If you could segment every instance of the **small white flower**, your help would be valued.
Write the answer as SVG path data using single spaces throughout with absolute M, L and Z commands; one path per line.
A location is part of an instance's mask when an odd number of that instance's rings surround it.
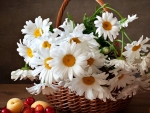
M 136 78 L 135 80 L 135 84 L 138 84 L 140 88 L 144 89 L 145 90 L 150 90 L 150 78 L 145 78 L 139 77 L 141 78 Z
M 127 71 L 134 70 L 135 68 L 132 64 L 122 59 L 113 59 L 109 61 L 108 60 L 108 64 L 105 64 L 110 67 L 113 66 L 118 69 L 126 70 Z
M 62 25 L 59 26 L 59 27 L 64 29 L 64 32 L 61 33 L 64 33 L 60 35 L 65 35 L 66 37 L 69 33 L 73 32 L 74 27 L 73 22 L 73 21 L 67 19 L 69 18 L 66 18 Z
M 11 74 L 11 79 L 13 79 L 15 81 L 20 78 L 20 80 L 29 78 L 32 82 L 35 78 L 36 79 L 32 74 L 32 70 L 25 70 L 19 69 L 15 71 L 12 71 Z
M 120 92 L 119 93 L 118 97 L 116 98 L 121 99 L 126 99 L 127 97 L 131 97 L 137 94 L 138 89 L 141 88 L 143 89 L 141 90 L 145 89 L 143 90 L 150 90 L 150 79 L 148 79 L 136 78 L 134 82 L 132 83 L 134 84 L 131 84 L 126 87 Z
M 54 93 L 59 90 L 57 85 L 51 84 L 52 85 L 48 85 L 43 89 L 42 90 L 42 94 L 45 95 L 49 95 Z
M 143 74 L 141 78 L 146 79 L 150 79 L 150 71 L 149 73 Z
M 93 33 L 89 33 L 91 34 L 85 34 L 83 35 L 83 39 L 81 45 L 83 49 L 83 50 L 88 51 L 92 49 L 99 50 L 100 45 L 99 44 L 95 39 L 98 38 L 94 36 Z
M 122 71 L 118 72 L 118 75 L 117 75 L 113 78 L 109 80 L 110 89 L 111 91 L 116 89 L 123 88 L 130 84 L 132 84 L 135 79 L 135 76 L 133 76 L 133 73 L 126 71 Z
M 101 68 L 104 64 L 106 56 L 104 56 L 104 55 L 99 52 L 101 51 L 93 51 L 89 53 L 88 52 L 88 57 L 89 57 L 87 61 L 87 66 L 86 70 L 87 70 L 89 74 L 95 73 L 99 73 L 102 72 L 98 69 Z
M 140 53 L 141 51 L 146 52 L 148 52 L 148 49 L 146 48 L 150 48 L 150 44 L 144 44 L 150 40 L 150 39 L 146 37 L 147 38 L 143 40 L 143 36 L 141 36 L 141 37 L 138 41 L 134 41 L 130 44 L 127 44 L 125 47 L 125 51 L 122 53 L 126 58 L 127 56 L 127 60 L 132 62 L 136 59 L 139 59 L 140 57 Z
M 33 42 L 34 41 L 31 41 L 32 45 L 37 47 L 40 48 L 47 49 L 51 49 L 55 48 L 56 44 L 58 44 L 58 40 L 57 42 L 58 38 L 50 36 L 48 37 L 43 37 L 39 39 L 37 39 L 37 40 Z
M 87 34 L 83 34 L 83 32 L 85 29 L 85 28 L 84 24 L 78 24 L 72 29 L 71 27 L 71 31 L 68 27 L 72 26 L 72 23 L 71 25 L 69 24 L 73 22 L 71 21 L 70 23 L 70 21 L 66 23 L 68 24 L 64 26 L 63 24 L 64 27 L 61 26 L 64 30 L 65 31 L 60 34 L 60 38 L 64 41 L 66 41 L 70 43 L 75 42 L 76 44 L 80 44 L 82 49 L 82 50 L 87 51 L 90 49 L 88 48 L 97 48 L 97 50 L 100 45 L 96 42 L 95 38 L 97 38 L 92 34 L 94 33 Z
M 119 21 L 118 22 L 117 18 L 113 18 L 113 13 L 106 12 L 102 14 L 102 17 L 99 16 L 95 17 L 99 20 L 94 21 L 95 26 L 96 28 L 97 26 L 96 33 L 98 33 L 99 38 L 102 34 L 103 35 L 105 40 L 107 39 L 107 36 L 112 42 L 114 38 L 115 40 L 118 34 L 119 35 L 120 28 Z
M 104 73 L 102 73 L 100 74 L 84 75 L 80 77 L 74 78 L 73 79 L 70 83 L 68 87 L 71 91 L 74 91 L 77 95 L 81 96 L 85 95 L 85 98 L 88 99 L 92 100 L 97 98 L 99 93 L 101 92 L 102 93 L 107 93 L 103 87 L 99 85 L 107 85 L 107 80 L 105 79 L 109 76 Z M 104 98 L 106 98 L 105 95 Z M 100 98 L 103 99 L 103 97 Z
M 73 77 L 74 76 L 81 76 L 79 75 L 84 74 L 84 69 L 87 63 L 86 60 L 87 62 L 87 52 L 83 52 L 82 54 L 81 50 L 80 45 L 79 45 L 75 43 L 70 44 L 70 43 L 66 42 L 68 43 L 63 43 L 59 46 L 58 47 L 58 48 L 51 53 L 51 55 L 53 59 L 54 60 L 50 61 L 50 65 L 52 66 L 54 71 L 59 77 L 59 78 L 64 79 L 68 79 L 68 77 L 71 81 Z
M 148 68 L 150 67 L 150 54 L 149 52 L 146 56 L 142 56 L 141 59 L 142 60 L 138 65 L 141 75 L 145 74 L 145 72 L 148 72 Z
M 36 95 L 40 94 L 42 92 L 43 95 L 47 95 L 55 93 L 58 89 L 58 86 L 51 84 L 42 83 L 38 84 L 34 83 L 34 86 L 30 87 L 31 88 L 26 88 L 26 89 L 29 93 L 33 95 L 33 94 Z
M 40 48 L 38 52 L 38 56 L 37 54 L 38 57 L 34 57 L 31 61 L 31 65 L 34 65 L 35 67 L 35 69 L 33 71 L 33 75 L 35 76 L 39 76 L 39 80 L 40 79 L 42 83 L 52 84 L 54 82 L 58 80 L 58 78 L 55 74 L 55 77 L 52 69 L 53 67 L 48 64 L 49 61 L 53 60 L 52 56 L 51 58 L 51 52 L 53 52 L 49 50 L 51 49 L 48 49 Z
M 50 32 L 49 30 L 50 26 L 52 23 L 53 22 L 49 22 L 49 18 L 47 19 L 42 20 L 41 16 L 39 16 L 39 17 L 35 19 L 35 23 L 34 24 L 31 20 L 27 21 L 26 22 L 26 26 L 25 24 L 24 29 L 21 30 L 24 35 L 25 33 L 25 35 L 24 39 L 27 40 L 29 40 L 30 41 L 40 37 L 47 36 L 49 36 Z
M 137 94 L 138 88 L 139 90 L 139 85 L 137 84 L 131 84 L 126 87 L 120 92 L 119 93 L 117 97 L 117 99 L 125 99 L 129 97 L 131 97 Z
M 24 57 L 24 61 L 32 67 L 30 63 L 31 60 L 36 53 L 37 50 L 35 46 L 34 48 L 31 44 L 31 42 L 27 41 L 28 40 L 23 41 L 23 45 L 20 39 L 20 43 L 17 43 L 18 47 L 17 50 L 20 56 Z
M 98 94 L 98 98 L 104 101 L 105 103 L 107 99 L 109 99 L 113 101 L 117 101 L 116 100 L 112 95 L 110 92 L 111 92 L 107 87 L 103 87 L 104 91 L 105 92 L 99 92 Z
M 131 16 L 129 14 L 127 19 L 123 24 L 122 22 L 122 27 L 127 27 L 129 25 L 127 24 L 135 20 L 135 19 L 139 19 L 138 18 L 136 14 Z

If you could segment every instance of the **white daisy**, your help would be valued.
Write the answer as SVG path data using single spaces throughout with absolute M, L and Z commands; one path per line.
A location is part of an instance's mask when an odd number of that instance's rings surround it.
M 67 19 L 69 18 L 66 18 L 62 25 L 61 25 L 58 27 L 65 29 L 63 30 L 65 31 L 60 33 L 64 33 L 60 35 L 65 35 L 66 37 L 69 33 L 73 32 L 74 27 L 73 22 L 73 21 Z
M 127 97 L 131 97 L 137 94 L 138 89 L 141 88 L 143 89 L 141 90 L 145 89 L 143 90 L 150 90 L 150 79 L 148 79 L 136 78 L 134 82 L 132 83 L 134 84 L 131 84 L 126 87 L 120 92 L 119 93 L 118 97 L 116 98 L 121 99 L 126 99 Z
M 58 38 L 50 36 L 49 37 L 45 36 L 47 37 L 41 37 L 43 38 L 37 39 L 37 40 L 33 42 L 34 41 L 31 41 L 32 45 L 33 45 L 39 48 L 47 49 L 51 49 L 56 48 L 54 47 L 58 44 L 58 40 L 57 42 Z
M 120 24 L 123 26 L 121 27 L 127 27 L 129 25 L 127 24 L 135 20 L 135 19 L 139 19 L 138 18 L 136 14 L 131 16 L 129 14 L 127 19 L 124 23 Z
M 126 87 L 121 91 L 119 93 L 117 97 L 117 99 L 125 99 L 129 97 L 131 97 L 137 94 L 138 88 L 139 90 L 139 85 L 137 84 L 131 84 Z
M 12 71 L 11 74 L 11 79 L 13 79 L 15 81 L 20 78 L 20 80 L 29 78 L 32 82 L 35 78 L 36 79 L 32 74 L 32 70 L 27 70 L 19 69 L 15 71 Z
M 55 93 L 58 89 L 58 86 L 51 84 L 42 83 L 38 84 L 34 83 L 34 86 L 30 87 L 31 88 L 26 88 L 26 89 L 29 93 L 33 95 L 33 94 L 36 95 L 40 94 L 42 92 L 43 95 L 47 95 Z
M 73 76 L 81 76 L 79 75 L 84 74 L 84 68 L 87 64 L 87 52 L 85 52 L 81 53 L 81 49 L 80 45 L 79 45 L 75 43 L 70 44 L 70 43 L 66 42 L 68 43 L 63 43 L 56 49 L 51 53 L 52 58 L 54 58 L 50 63 L 50 64 L 53 68 L 55 72 L 61 79 L 65 79 L 70 78 L 68 79 L 72 80 Z
M 76 44 L 80 44 L 82 46 L 83 50 L 87 50 L 90 48 L 88 47 L 93 48 L 98 48 L 100 45 L 96 42 L 95 38 L 97 38 L 92 34 L 94 33 L 87 34 L 83 34 L 83 32 L 85 29 L 85 28 L 84 24 L 77 24 L 72 30 L 72 27 L 70 31 L 70 26 L 67 26 L 63 27 L 64 31 L 64 32 L 61 33 L 60 37 L 62 37 L 62 40 L 65 40 L 70 43 L 75 42 Z
M 37 50 L 35 46 L 34 48 L 31 44 L 32 43 L 26 40 L 27 41 L 23 41 L 23 45 L 20 39 L 20 43 L 17 43 L 18 46 L 17 51 L 18 51 L 20 56 L 24 57 L 24 61 L 32 67 L 30 63 L 31 60 L 36 53 Z
M 136 77 L 135 82 L 134 84 L 138 84 L 140 88 L 144 89 L 145 90 L 150 90 L 150 78 L 146 78 L 140 77 L 141 78 L 137 78 Z
M 141 75 L 145 74 L 145 72 L 148 72 L 148 68 L 150 67 L 150 54 L 149 52 L 146 56 L 142 56 L 141 59 L 142 61 L 138 64 L 138 68 L 140 71 Z
M 63 31 L 57 28 L 53 28 L 53 32 L 50 36 L 54 37 L 58 37 L 58 34 L 59 36 L 62 32 Z
M 121 59 L 113 59 L 106 62 L 109 64 L 105 64 L 110 67 L 113 66 L 118 69 L 122 69 L 128 71 L 136 69 L 135 68 L 133 65 L 125 60 Z
M 96 32 L 97 34 L 98 32 L 98 36 L 101 37 L 103 35 L 105 40 L 106 38 L 107 40 L 107 36 L 112 42 L 117 36 L 118 35 L 119 35 L 120 28 L 119 21 L 118 22 L 117 18 L 113 18 L 113 13 L 105 12 L 102 14 L 102 17 L 98 16 L 95 18 L 99 19 L 94 21 L 95 27 L 97 27 Z
M 57 80 L 58 80 L 58 78 L 56 75 L 55 77 L 52 69 L 53 67 L 48 64 L 48 62 L 54 59 L 51 57 L 51 51 L 48 49 L 46 49 L 40 48 L 38 52 L 38 57 L 34 57 L 31 62 L 32 65 L 35 65 L 35 69 L 33 71 L 33 75 L 35 76 L 39 76 L 39 78 L 43 84 L 44 83 L 51 84 Z
M 25 40 L 33 40 L 40 37 L 47 36 L 51 33 L 50 32 L 49 29 L 51 24 L 53 23 L 51 22 L 49 22 L 49 18 L 47 19 L 42 20 L 42 19 L 39 15 L 39 17 L 35 19 L 35 23 L 34 24 L 31 20 L 27 21 L 26 22 L 26 26 L 25 24 L 24 29 L 21 30 L 24 35 L 25 33 Z
M 102 74 L 98 74 L 86 75 L 80 77 L 74 78 L 73 79 L 70 83 L 69 89 L 72 91 L 74 91 L 77 95 L 81 96 L 85 95 L 85 98 L 88 99 L 92 100 L 97 98 L 99 93 L 99 92 L 103 92 L 104 93 L 105 91 L 103 87 L 100 85 L 107 85 L 107 80 L 105 79 L 109 76 L 104 73 L 100 73 Z
M 99 50 L 100 45 L 99 44 L 95 39 L 98 38 L 94 36 L 93 33 L 89 33 L 91 34 L 84 34 L 83 37 L 83 42 L 80 44 L 82 44 L 82 48 L 87 51 L 89 51 L 89 49 L 92 49 Z
M 64 40 L 71 43 L 72 42 L 81 43 L 81 41 L 83 34 L 83 30 L 85 30 L 85 28 L 84 24 L 77 24 L 77 27 L 76 25 L 74 29 L 71 23 L 72 23 L 72 21 L 68 21 L 68 19 L 66 19 L 66 21 L 61 25 L 61 29 L 62 27 L 64 31 L 60 33 L 62 34 L 59 34 L 61 38 L 62 37 L 63 42 Z
M 132 72 L 125 71 L 121 71 L 117 73 L 119 74 L 117 75 L 113 78 L 109 80 L 110 89 L 111 91 L 116 89 L 123 88 L 130 84 L 132 84 L 135 79 L 135 75 L 134 77 Z
M 99 92 L 98 94 L 98 98 L 104 101 L 105 103 L 107 99 L 109 99 L 113 101 L 117 101 L 116 100 L 112 95 L 111 92 L 107 87 L 103 87 L 104 91 L 105 92 Z
M 59 84 L 57 85 L 62 86 L 66 88 L 69 87 L 70 81 L 71 80 L 67 79 L 62 81 L 61 79 L 58 83 Z
M 141 78 L 146 79 L 150 79 L 150 72 L 142 74 Z
M 126 57 L 127 57 L 127 60 L 132 62 L 136 59 L 139 59 L 140 57 L 140 53 L 141 51 L 148 52 L 148 49 L 146 48 L 150 48 L 150 44 L 144 44 L 150 40 L 150 39 L 146 37 L 147 38 L 143 40 L 143 36 L 141 36 L 141 37 L 138 41 L 134 41 L 130 44 L 128 44 L 125 46 L 125 50 L 122 54 Z
M 102 72 L 98 69 L 100 68 L 104 65 L 106 56 L 104 56 L 104 55 L 99 52 L 101 51 L 93 51 L 89 53 L 88 52 L 88 57 L 89 57 L 87 61 L 87 65 L 88 65 L 86 69 L 87 70 L 89 74 L 95 73 L 99 73 Z

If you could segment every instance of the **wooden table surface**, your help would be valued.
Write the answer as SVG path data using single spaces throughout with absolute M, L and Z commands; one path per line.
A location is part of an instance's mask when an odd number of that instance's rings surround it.
M 33 84 L 0 84 L 0 107 L 4 107 L 9 99 L 11 98 L 18 97 L 16 98 L 21 98 L 23 100 L 29 96 L 31 96 L 26 90 L 26 89 L 24 88 L 33 86 Z M 131 103 L 123 110 L 118 113 L 150 113 L 149 111 L 150 105 L 150 91 L 144 92 L 139 91 L 137 95 L 135 96 L 134 97 Z M 38 100 L 47 101 L 46 97 L 44 95 L 40 94 L 34 96 L 35 100 Z

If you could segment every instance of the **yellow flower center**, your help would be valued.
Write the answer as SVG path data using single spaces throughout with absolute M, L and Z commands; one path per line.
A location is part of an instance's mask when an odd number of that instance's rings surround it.
M 91 65 L 93 64 L 94 60 L 93 58 L 89 58 L 87 61 L 88 65 L 92 66 Z
M 68 54 L 64 56 L 63 59 L 63 64 L 66 66 L 70 67 L 74 65 L 76 60 L 74 56 L 70 54 Z
M 102 25 L 105 30 L 111 30 L 112 28 L 112 26 L 110 22 L 106 21 L 105 22 L 104 21 Z
M 36 38 L 40 36 L 42 36 L 43 30 L 41 28 L 37 28 L 34 32 L 35 39 Z
M 27 48 L 27 52 L 26 50 L 28 56 L 32 58 L 33 56 L 32 50 L 29 48 Z
M 87 77 L 83 77 L 82 79 L 83 83 L 87 85 L 91 85 L 95 82 L 95 78 L 91 76 Z
M 134 46 L 132 49 L 132 51 L 136 51 L 141 47 L 140 43 L 138 46 Z
M 51 46 L 51 45 L 48 41 L 44 41 L 42 45 L 44 49 L 45 48 L 50 48 Z
M 53 67 L 49 66 L 50 65 L 46 62 L 48 61 L 54 59 L 50 57 L 48 59 L 47 57 L 44 61 L 44 64 L 47 69 L 51 69 Z
M 121 80 L 124 76 L 124 74 L 123 74 L 117 78 L 119 79 L 117 80 Z
M 71 39 L 70 38 L 70 43 L 71 43 L 73 42 L 71 41 L 76 42 L 76 44 L 81 43 L 81 41 L 77 38 L 79 37 L 75 37 Z

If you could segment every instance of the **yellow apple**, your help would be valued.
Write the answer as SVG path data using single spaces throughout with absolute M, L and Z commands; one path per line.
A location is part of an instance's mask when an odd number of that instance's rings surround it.
M 31 108 L 35 108 L 36 106 L 40 104 L 41 105 L 42 105 L 44 109 L 48 106 L 50 106 L 50 104 L 44 101 L 42 101 L 38 100 L 40 101 L 35 101 L 31 106 Z
M 11 112 L 12 113 L 20 113 L 22 108 L 23 108 L 23 104 L 22 100 L 21 100 L 18 98 L 12 98 L 9 100 L 8 101 L 6 106 L 8 110 L 9 109 Z

